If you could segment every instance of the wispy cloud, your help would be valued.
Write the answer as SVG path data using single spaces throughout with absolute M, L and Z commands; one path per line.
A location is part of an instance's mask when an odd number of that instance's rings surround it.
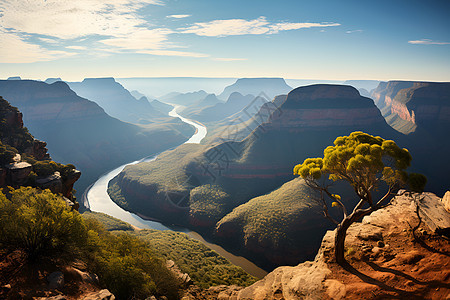
M 212 58 L 212 60 L 219 61 L 229 62 L 236 61 L 244 61 L 248 59 L 244 58 Z
M 67 46 L 64 48 L 75 50 L 85 50 L 88 48 L 84 46 L 71 45 L 73 46 Z
M 412 40 L 407 42 L 411 44 L 422 45 L 449 45 L 450 43 L 450 42 L 432 41 L 434 40 L 428 39 L 423 39 L 419 40 Z
M 116 47 L 121 49 L 132 50 L 158 49 L 162 49 L 168 46 L 168 35 L 173 32 L 169 29 L 159 28 L 157 29 L 137 29 L 131 32 L 125 36 L 120 35 L 120 36 L 108 38 L 101 41 L 103 43 L 107 45 Z
M 209 55 L 207 54 L 191 52 L 187 52 L 171 50 L 142 50 L 136 52 L 142 54 L 147 54 L 161 56 L 172 56 L 187 57 L 202 58 L 209 57 Z
M 75 54 L 63 51 L 57 51 L 53 50 L 51 51 L 44 49 L 38 45 L 33 44 L 28 42 L 23 38 L 18 35 L 9 33 L 4 31 L 0 28 L 0 45 L 2 45 L 0 48 L 0 63 L 31 63 L 39 61 L 47 61 L 70 56 Z
M 217 37 L 237 35 L 245 35 L 252 34 L 250 35 L 272 34 L 287 30 L 296 30 L 306 28 L 320 27 L 339 26 L 339 23 L 295 23 L 289 22 L 271 23 L 263 16 L 253 20 L 238 19 L 218 20 L 196 23 L 189 27 L 178 29 L 183 33 L 192 33 L 201 36 Z
M 180 19 L 191 17 L 191 15 L 187 14 L 173 14 L 175 15 L 171 15 L 167 16 L 167 18 L 171 18 Z
M 346 34 L 358 33 L 362 33 L 364 31 L 362 30 L 349 30 L 345 32 L 347 33 Z

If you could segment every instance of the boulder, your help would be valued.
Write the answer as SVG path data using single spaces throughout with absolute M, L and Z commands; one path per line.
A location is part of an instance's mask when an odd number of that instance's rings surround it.
M 446 211 L 450 213 L 450 191 L 447 191 L 442 199 L 443 204 Z
M 32 165 L 26 162 L 18 162 L 20 163 L 15 162 L 7 165 L 5 167 L 7 171 L 7 184 L 10 185 L 15 186 L 24 185 L 28 179 L 28 175 L 31 173 L 32 169 Z
M 115 298 L 115 297 L 109 290 L 105 289 L 102 290 L 98 292 L 93 292 L 88 294 L 83 298 L 81 299 L 86 300 L 114 300 Z
M 441 199 L 435 195 L 431 193 L 423 193 L 419 195 L 415 194 L 413 196 L 419 209 L 419 214 L 422 219 L 428 226 L 431 230 L 438 234 L 441 234 L 446 236 L 450 236 L 450 214 L 445 208 L 445 202 L 441 201 Z
M 49 275 L 48 274 L 47 280 L 49 284 L 48 287 L 52 290 L 58 289 L 59 291 L 64 285 L 64 275 L 62 272 L 58 271 L 56 272 L 54 272 Z
M 60 173 L 57 171 L 51 175 L 46 177 L 40 178 L 39 177 L 36 181 L 37 186 L 42 189 L 49 189 L 54 193 L 62 193 L 63 190 L 62 186 L 62 182 Z

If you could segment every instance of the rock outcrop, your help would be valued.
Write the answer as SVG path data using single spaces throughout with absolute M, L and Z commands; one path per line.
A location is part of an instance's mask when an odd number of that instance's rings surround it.
M 422 196 L 438 198 L 430 193 L 424 195 L 396 196 L 391 205 L 366 216 L 361 223 L 355 223 L 349 228 L 346 242 L 347 260 L 353 265 L 345 270 L 334 262 L 332 257 L 334 245 L 334 231 L 327 232 L 315 260 L 302 263 L 294 267 L 278 267 L 261 280 L 250 286 L 237 291 L 231 286 L 226 294 L 223 287 L 221 299 L 245 300 L 284 299 L 288 300 L 307 299 L 361 299 L 372 298 L 379 299 L 394 298 L 447 299 L 450 292 L 450 258 L 446 254 L 450 249 L 449 241 L 429 233 L 430 228 L 421 223 L 418 229 L 411 230 L 419 221 L 416 211 L 416 198 Z M 373 234 L 374 230 L 383 232 L 377 236 L 376 241 L 364 238 Z M 424 247 L 422 243 L 432 244 L 432 247 Z

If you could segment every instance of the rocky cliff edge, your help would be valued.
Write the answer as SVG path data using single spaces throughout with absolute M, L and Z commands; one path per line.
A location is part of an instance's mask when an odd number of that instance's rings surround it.
M 249 287 L 241 289 L 234 287 L 213 287 L 201 296 L 196 294 L 195 299 L 250 299 L 256 300 L 269 299 L 386 299 L 450 299 L 450 244 L 447 237 L 436 234 L 432 227 L 441 227 L 438 231 L 442 233 L 450 226 L 450 213 L 444 209 L 445 201 L 430 193 L 406 194 L 395 197 L 389 206 L 373 213 L 349 228 L 346 242 L 347 258 L 351 266 L 345 269 L 336 264 L 333 260 L 334 231 L 328 231 L 323 239 L 321 247 L 314 261 L 308 261 L 293 267 L 279 267 L 262 279 Z M 194 299 L 188 293 L 183 299 Z

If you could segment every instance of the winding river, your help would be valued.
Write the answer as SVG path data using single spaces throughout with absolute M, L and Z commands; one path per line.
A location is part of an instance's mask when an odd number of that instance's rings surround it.
M 259 278 L 261 278 L 268 273 L 248 260 L 240 256 L 236 256 L 227 251 L 220 246 L 207 241 L 199 234 L 186 228 L 174 226 L 167 226 L 155 221 L 146 220 L 121 208 L 111 200 L 107 192 L 109 181 L 119 174 L 127 165 L 132 165 L 141 162 L 154 161 L 158 156 L 153 156 L 129 163 L 116 168 L 100 177 L 96 182 L 89 187 L 83 196 L 88 203 L 91 211 L 100 212 L 104 213 L 119 219 L 141 229 L 171 230 L 188 234 L 190 237 L 200 241 L 208 247 L 217 252 L 234 264 L 241 267 L 249 273 Z M 201 124 L 192 120 L 187 119 L 179 115 L 176 111 L 181 107 L 174 104 L 174 109 L 169 112 L 169 116 L 180 118 L 184 122 L 195 127 L 197 132 L 185 143 L 200 143 L 207 133 L 207 128 Z

